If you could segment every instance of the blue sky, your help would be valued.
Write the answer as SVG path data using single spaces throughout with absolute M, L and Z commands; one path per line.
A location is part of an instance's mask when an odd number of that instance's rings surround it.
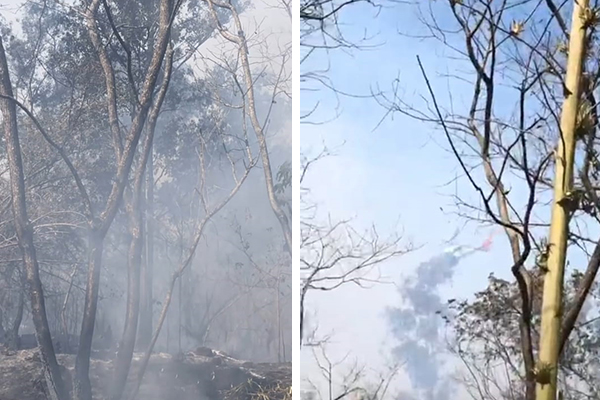
M 373 222 L 383 233 L 400 228 L 408 240 L 421 247 L 418 251 L 386 263 L 377 272 L 397 282 L 421 263 L 441 253 L 445 242 L 460 228 L 460 234 L 455 241 L 461 244 L 479 245 L 493 229 L 471 224 L 464 226 L 464 220 L 447 212 L 453 209 L 450 195 L 459 190 L 462 198 L 475 201 L 477 196 L 465 179 L 447 186 L 460 172 L 455 157 L 449 153 L 443 133 L 407 117 L 399 115 L 389 118 L 373 131 L 386 111 L 373 100 L 341 97 L 337 119 L 322 125 L 303 124 L 301 128 L 301 146 L 304 153 L 318 152 L 324 145 L 337 149 L 336 156 L 323 160 L 307 179 L 306 184 L 321 207 L 334 218 L 354 217 L 354 225 L 367 228 Z M 368 94 L 374 85 L 386 90 L 397 76 L 404 99 L 413 98 L 416 105 L 421 104 L 419 96 L 426 96 L 424 82 L 417 65 L 416 56 L 420 56 L 441 102 L 446 104 L 451 91 L 454 107 L 465 107 L 470 95 L 464 86 L 451 83 L 438 75 L 466 67 L 448 60 L 449 51 L 436 41 L 404 37 L 397 34 L 398 29 L 418 35 L 423 32 L 423 27 L 416 17 L 415 9 L 400 5 L 383 11 L 377 17 L 369 6 L 349 7 L 341 17 L 347 38 L 360 38 L 367 31 L 378 48 L 350 52 L 338 51 L 316 56 L 301 67 L 305 71 L 330 62 L 328 75 L 338 90 L 358 94 Z M 401 300 L 394 285 L 382 285 L 366 290 L 350 286 L 329 293 L 313 295 L 308 304 L 316 311 L 320 329 L 335 334 L 328 349 L 333 359 L 342 358 L 346 353 L 375 369 L 384 367 L 392 346 L 384 315 L 385 307 L 397 305 Z M 442 297 L 467 297 L 486 286 L 488 274 L 493 271 L 497 277 L 510 278 L 510 255 L 505 235 L 498 235 L 490 252 L 475 254 L 461 261 L 451 284 L 442 289 Z M 317 92 L 305 91 L 301 93 L 301 109 L 306 112 L 317 101 L 321 104 L 313 119 L 326 119 L 334 115 L 337 102 L 331 91 L 323 90 Z M 314 378 L 317 372 L 309 350 L 304 348 L 302 355 L 302 378 Z M 399 381 L 403 387 L 407 380 L 404 374 Z M 507 112 L 514 106 L 506 104 Z

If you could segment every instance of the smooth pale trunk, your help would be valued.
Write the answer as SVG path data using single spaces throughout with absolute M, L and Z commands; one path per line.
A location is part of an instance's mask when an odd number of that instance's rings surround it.
M 548 270 L 545 276 L 543 294 L 538 368 L 550 367 L 550 384 L 537 383 L 536 400 L 555 400 L 557 393 L 557 377 L 559 353 L 559 338 L 562 315 L 563 285 L 568 233 L 569 210 L 563 207 L 560 203 L 572 189 L 574 156 L 575 152 L 575 132 L 579 103 L 580 89 L 580 83 L 582 72 L 586 31 L 581 18 L 581 10 L 589 6 L 589 1 L 585 0 L 573 1 L 573 11 L 565 85 L 568 92 L 564 102 L 560 122 L 562 138 L 558 140 L 555 162 L 554 201 L 552 207 L 552 215 L 550 228 L 549 245 Z

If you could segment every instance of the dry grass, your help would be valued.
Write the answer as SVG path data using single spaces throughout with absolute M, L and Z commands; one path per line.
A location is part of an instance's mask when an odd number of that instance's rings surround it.
M 292 400 L 291 373 L 291 364 L 254 364 L 252 365 L 255 376 L 240 384 L 222 392 L 221 396 L 223 400 Z
M 224 400 L 292 400 L 292 389 L 291 385 L 283 384 L 280 382 L 260 383 L 253 379 L 249 379 L 249 380 L 224 392 L 223 397 Z
M 202 398 L 208 398 L 212 400 L 291 400 L 291 363 L 279 364 L 242 362 L 234 359 L 224 359 L 220 362 L 215 362 L 216 357 L 187 357 L 183 362 L 175 360 L 173 356 L 164 354 L 154 354 L 152 358 L 138 398 L 145 400 L 163 399 L 192 400 Z M 0 351 L 0 400 L 37 400 L 45 398 L 45 383 L 38 352 L 37 350 L 25 350 L 17 352 Z M 112 378 L 112 361 L 93 359 L 90 373 L 95 399 L 100 400 L 108 398 L 105 392 Z M 58 359 L 64 375 L 69 383 L 74 366 L 74 356 L 59 354 Z M 132 363 L 132 376 L 136 376 L 135 371 L 141 355 L 135 354 Z M 217 380 L 203 379 L 216 372 Z

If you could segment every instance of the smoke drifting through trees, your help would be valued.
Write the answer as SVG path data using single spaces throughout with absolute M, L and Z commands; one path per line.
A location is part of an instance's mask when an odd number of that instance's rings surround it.
M 52 336 L 74 337 L 75 345 L 87 336 L 92 341 L 78 347 L 78 379 L 84 384 L 79 398 L 90 398 L 85 381 L 88 345 L 108 341 L 114 351 L 119 342 L 119 370 L 114 379 L 126 378 L 133 348 L 145 351 L 154 332 L 157 339 L 155 350 L 177 353 L 200 345 L 221 349 L 238 357 L 258 361 L 289 361 L 291 357 L 290 252 L 280 222 L 290 219 L 290 95 L 287 91 L 289 47 L 266 48 L 266 33 L 241 17 L 236 30 L 245 41 L 229 47 L 219 41 L 216 25 L 226 26 L 250 5 L 239 1 L 223 11 L 218 2 L 164 0 L 160 2 L 95 1 L 91 6 L 55 2 L 23 5 L 28 17 L 19 27 L 22 33 L 14 36 L 6 23 L 2 30 L 8 65 L 1 77 L 12 84 L 16 104 L 6 92 L 3 104 L 17 105 L 18 132 L 22 148 L 25 194 L 43 287 L 48 327 Z M 12 216 L 8 174 L 4 170 L 1 192 L 2 238 L 0 273 L 0 333 L 11 347 L 17 345 L 17 333 L 33 333 L 32 310 L 27 299 L 23 268 Z M 156 322 L 168 294 L 171 299 L 163 329 L 156 331 Z M 113 398 L 120 398 L 124 380 L 116 384 Z M 270 158 L 261 171 L 256 165 L 261 156 Z M 250 60 L 245 69 L 239 63 L 240 53 Z M 88 320 L 82 320 L 84 303 Z M 248 113 L 255 115 L 252 125 Z

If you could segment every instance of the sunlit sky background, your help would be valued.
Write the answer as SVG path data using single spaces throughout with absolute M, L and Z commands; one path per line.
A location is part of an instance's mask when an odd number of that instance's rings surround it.
M 406 256 L 386 262 L 373 276 L 381 274 L 398 283 L 418 265 L 443 251 L 446 242 L 459 230 L 455 243 L 477 246 L 495 229 L 475 224 L 464 225 L 465 220 L 451 214 L 454 202 L 450 195 L 460 192 L 461 198 L 478 205 L 476 194 L 464 179 L 451 183 L 461 172 L 440 130 L 398 114 L 386 120 L 374 130 L 386 111 L 373 99 L 339 97 L 339 105 L 334 94 L 328 90 L 301 92 L 301 110 L 308 111 L 318 100 L 319 108 L 311 120 L 327 119 L 339 114 L 337 118 L 325 124 L 303 124 L 301 128 L 301 147 L 305 154 L 317 154 L 324 145 L 337 149 L 337 155 L 321 161 L 304 182 L 323 211 L 336 219 L 353 217 L 355 225 L 365 228 L 373 223 L 385 234 L 394 228 L 420 249 Z M 429 97 L 415 57 L 420 56 L 440 101 L 447 105 L 450 92 L 455 110 L 468 107 L 471 94 L 469 88 L 441 76 L 469 66 L 448 59 L 457 56 L 439 42 L 400 35 L 399 31 L 417 36 L 426 33 L 413 8 L 403 5 L 378 10 L 362 5 L 354 5 L 345 10 L 340 17 L 344 34 L 351 41 L 367 36 L 374 47 L 348 51 L 340 50 L 318 53 L 302 66 L 303 72 L 315 70 L 329 63 L 329 76 L 338 90 L 355 94 L 369 94 L 372 88 L 389 89 L 394 79 L 399 78 L 401 92 L 405 101 L 423 105 L 420 96 Z M 384 369 L 394 343 L 389 334 L 389 327 L 384 317 L 385 307 L 397 305 L 402 301 L 394 285 L 378 285 L 366 290 L 350 285 L 332 292 L 311 294 L 308 306 L 316 315 L 321 333 L 334 333 L 327 350 L 332 360 L 340 359 L 350 353 L 347 363 L 355 359 L 374 371 Z M 496 277 L 510 279 L 510 255 L 504 234 L 496 236 L 491 252 L 477 253 L 461 261 L 452 284 L 439 290 L 443 298 L 465 298 L 486 287 L 488 275 L 493 271 Z M 309 348 L 302 349 L 302 378 L 317 380 L 319 374 Z M 405 374 L 400 375 L 397 387 L 407 390 L 408 381 Z M 431 2 L 437 7 L 447 7 L 447 2 Z

